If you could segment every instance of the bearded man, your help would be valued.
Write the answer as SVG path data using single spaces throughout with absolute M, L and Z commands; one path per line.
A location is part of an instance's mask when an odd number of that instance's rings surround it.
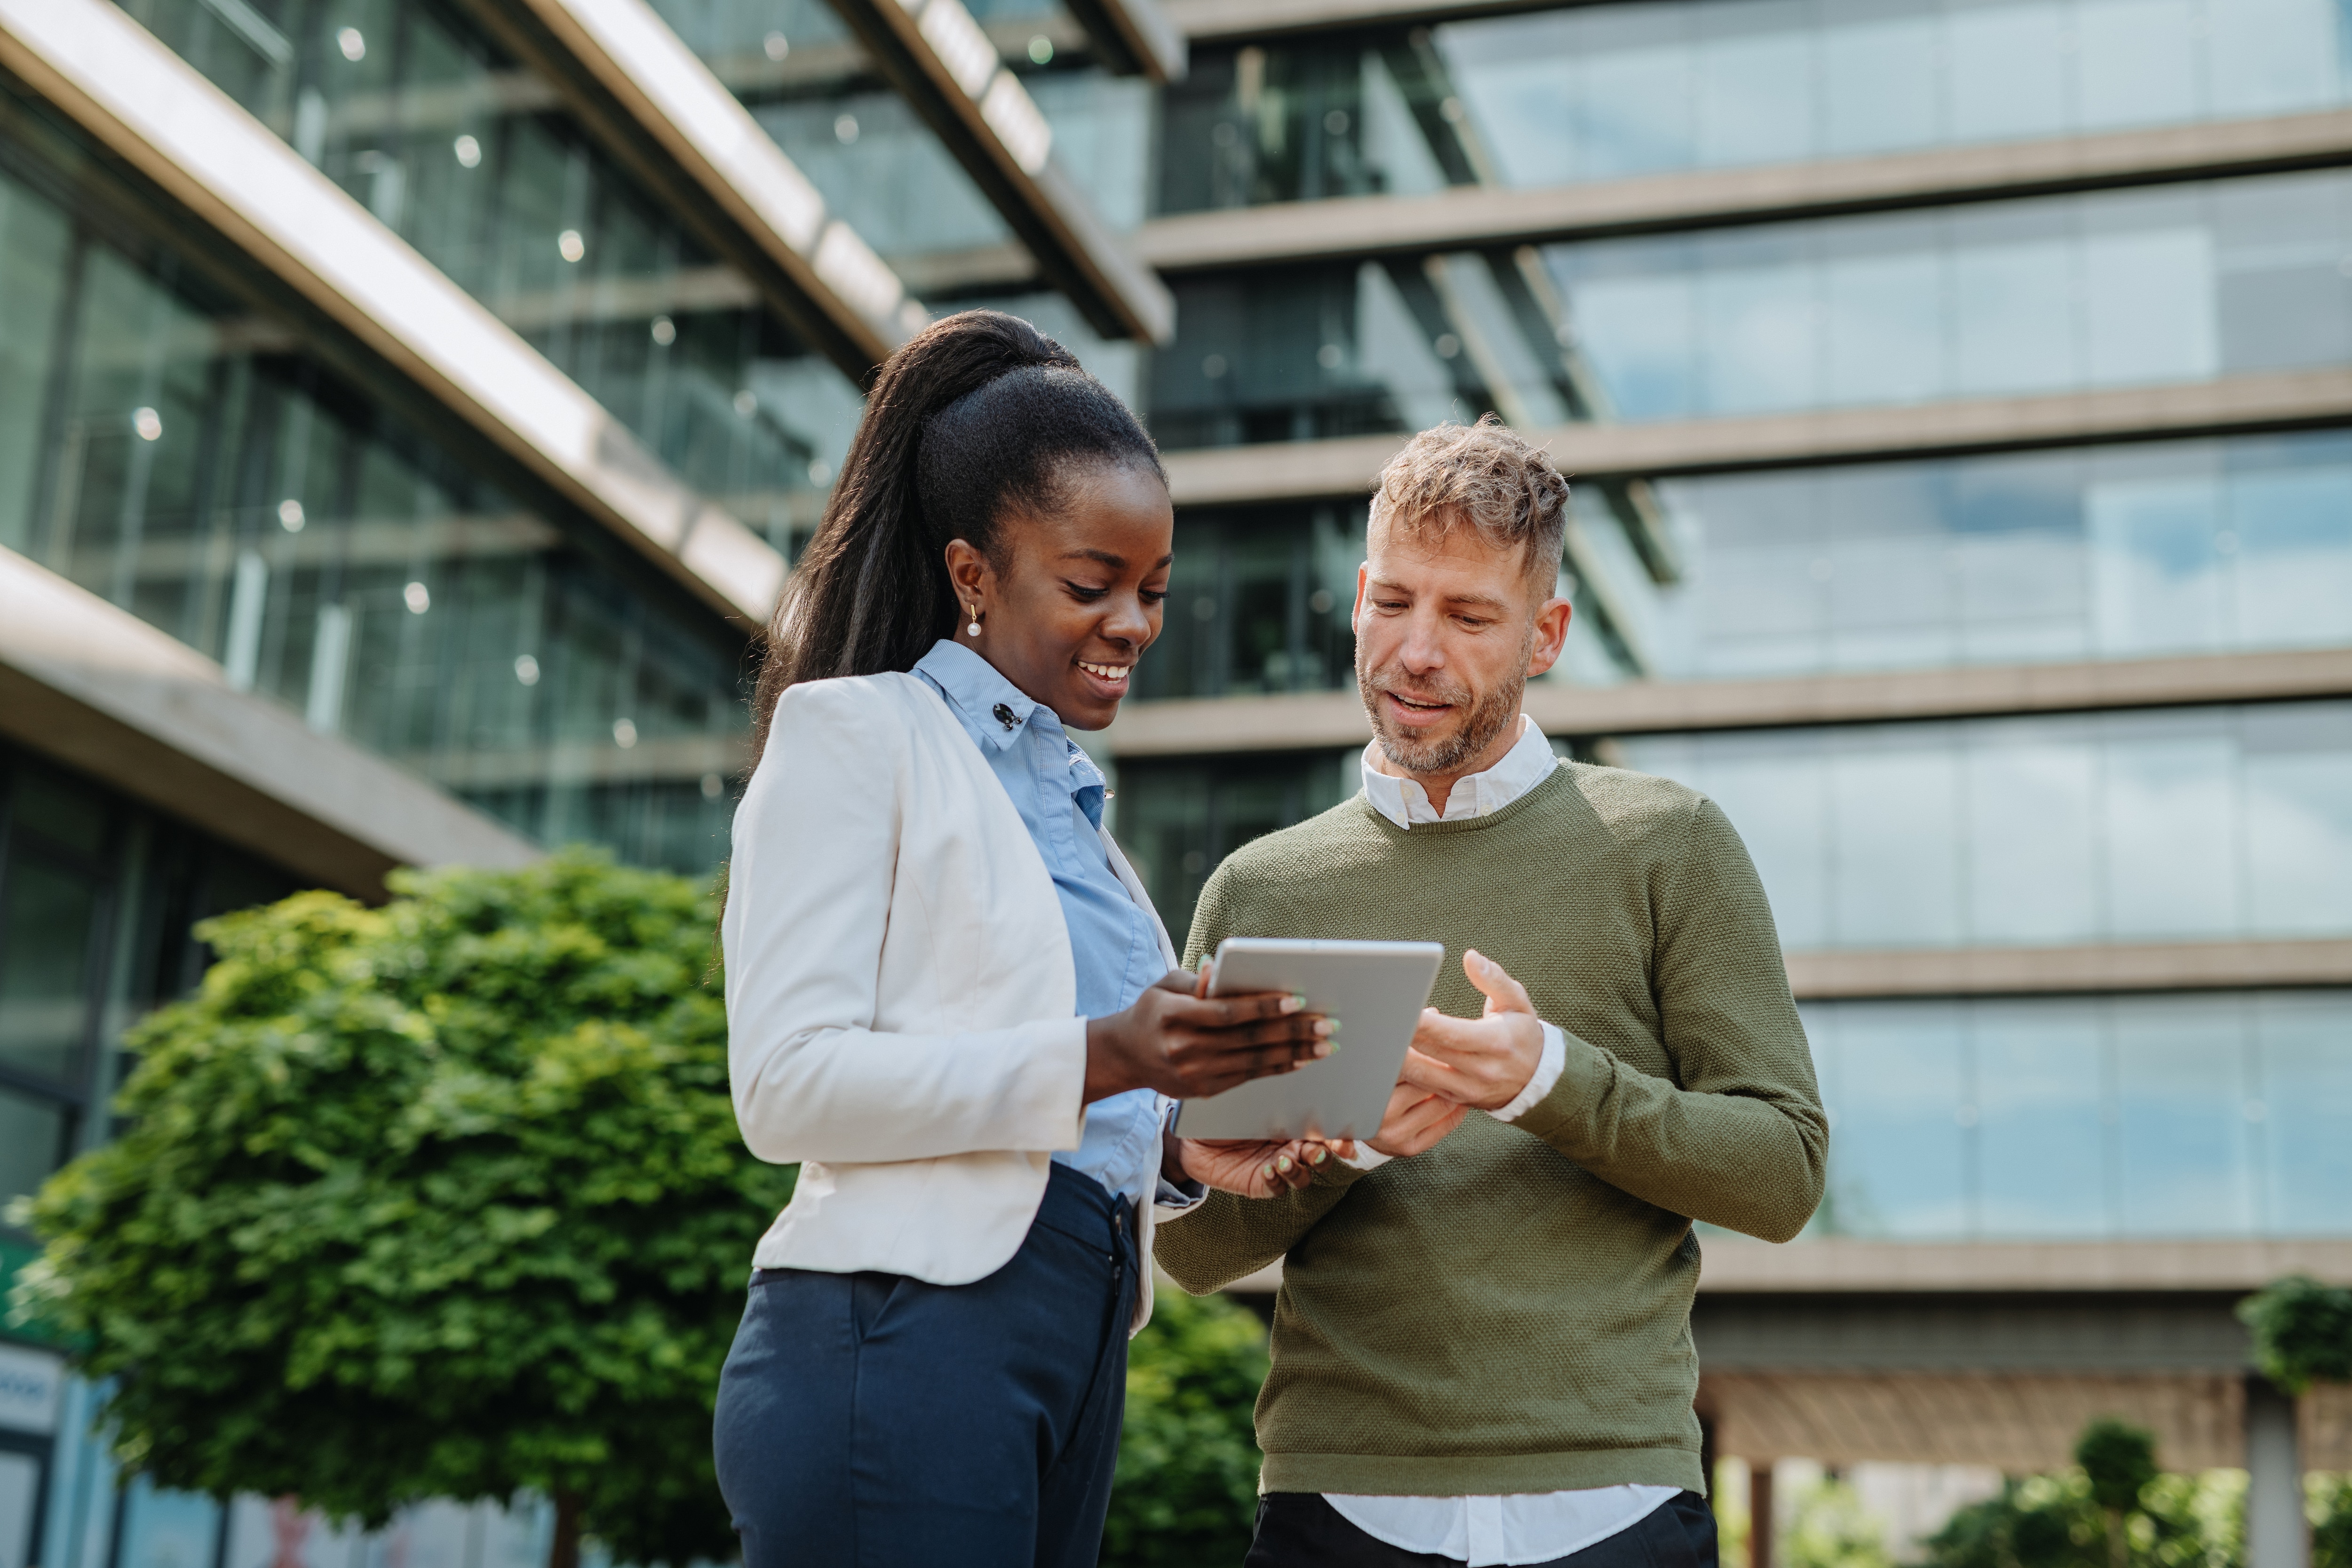
M 1572 608 L 1557 591 L 1568 485 L 1543 455 L 1490 420 L 1423 432 L 1386 468 L 1372 508 L 1354 614 L 1359 685 L 1374 729 L 1358 796 L 1235 852 L 1203 889 L 1186 958 L 1194 968 L 1227 936 L 1444 941 L 1450 954 L 1381 1131 L 1363 1151 L 1320 1154 L 1303 1190 L 1255 1202 L 1219 1194 L 1158 1231 L 1157 1261 L 1188 1291 L 1208 1292 L 1281 1258 L 1285 1265 L 1255 1429 L 1265 1458 L 1251 1568 L 1571 1564 L 1578 1568 L 1716 1568 L 1716 1535 L 1704 1493 L 1689 1310 L 1700 1264 L 1695 1218 L 1779 1242 L 1797 1235 L 1822 1194 L 1828 1129 L 1763 891 L 1739 838 L 1713 802 L 1665 780 L 1559 760 L 1520 708 L 1525 684 L 1559 658 Z

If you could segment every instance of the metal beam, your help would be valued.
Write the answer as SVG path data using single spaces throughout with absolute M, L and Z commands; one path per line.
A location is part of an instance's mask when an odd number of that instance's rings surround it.
M 1528 433 L 1572 479 L 1654 476 L 2315 426 L 2352 422 L 2352 368 L 2230 375 L 2202 382 L 1873 407 L 1620 425 L 1570 424 Z M 1163 454 L 1179 507 L 1359 498 L 1370 493 L 1380 469 L 1411 437 L 1401 434 L 1202 449 Z
M 1561 0 L 1164 0 L 1172 23 L 1194 42 L 1225 42 L 1376 26 L 1388 26 L 1470 19 L 1476 16 L 1554 8 Z
M 683 485 L 596 401 L 265 126 L 107 0 L 0 0 L 0 63 L 214 230 L 594 521 L 614 531 L 727 616 L 763 623 L 786 574 L 782 556 L 742 524 Z
M 0 730 L 29 747 L 315 882 L 371 900 L 384 899 L 383 873 L 401 864 L 514 867 L 540 858 L 537 847 L 440 790 L 349 742 L 309 731 L 298 717 L 272 701 L 231 690 L 219 666 L 166 634 L 13 552 L 0 548 Z
M 737 98 L 643 0 L 467 0 L 475 15 L 557 87 L 577 116 L 656 189 L 665 191 L 709 243 L 749 274 L 772 309 L 856 382 L 927 321 L 929 315 L 893 272 L 841 218 L 828 215 L 823 197 Z
M 1046 278 L 1069 296 L 1095 330 L 1108 336 L 1165 343 L 1173 336 L 1174 303 L 1162 282 L 1112 234 L 1052 154 L 1052 128 L 961 0 L 833 0 L 836 9 L 886 76 L 948 148 L 1031 251 Z
M 2352 110 L 2303 115 L 1733 169 L 1711 169 L 1526 190 L 1468 184 L 1424 195 L 1335 198 L 1179 215 L 1150 220 L 1135 236 L 1137 253 L 1165 274 L 1513 246 L 1990 200 L 2101 187 L 2259 173 L 2352 163 Z
M 1547 733 L 1577 737 L 2083 711 L 2352 696 L 2352 648 L 2253 652 L 2038 665 L 1970 667 L 1736 680 L 1647 680 L 1601 688 L 1540 679 L 1527 688 L 1525 709 Z M 1370 725 L 1354 689 L 1313 694 L 1130 702 L 1102 739 L 1118 758 L 1308 750 L 1363 745 Z
M 1141 75 L 1159 86 L 1181 79 L 1187 72 L 1189 48 L 1187 38 L 1159 0 L 1068 0 L 1067 8 L 1087 32 L 1097 59 L 1116 75 Z

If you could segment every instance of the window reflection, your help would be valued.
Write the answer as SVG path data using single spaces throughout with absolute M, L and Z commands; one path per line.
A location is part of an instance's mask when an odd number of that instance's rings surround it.
M 2338 1229 L 2352 1187 L 2341 1118 L 2352 1114 L 2352 991 L 2224 993 L 2200 996 L 1813 1003 L 1801 1008 L 1832 1120 L 1829 1191 L 1813 1234 L 1906 1239 L 2175 1237 L 2324 1234 Z
M 2352 932 L 2352 702 L 2315 703 L 1624 739 L 1609 753 L 1628 766 L 1677 779 L 1718 800 L 1745 839 L 1767 888 L 1784 945 L 1791 949 L 1934 947 L 2332 935 Z
M 1174 212 L 1329 196 L 1427 191 L 1453 183 L 1530 186 L 2308 111 L 2347 100 L 2343 16 L 2331 0 L 1647 0 L 1242 47 L 1195 47 L 1190 77 L 1166 91 L 1160 209 Z
M 2088 389 L 2327 365 L 2352 355 L 2352 282 L 2336 266 L 2352 238 L 2352 177 L 2322 174 L 1990 204 L 1927 213 L 1833 219 L 1549 247 L 1546 260 L 1566 301 L 1571 326 L 1618 417 L 1635 421 Z
M 2352 642 L 2352 437 L 2335 434 L 2203 441 L 1665 480 L 1658 485 L 1685 566 L 1680 584 L 1650 591 L 1650 643 L 1658 669 L 1677 678 L 1741 677 L 1989 663 L 2030 663 Z
M 827 481 L 811 479 L 811 464 L 837 464 L 845 437 L 828 386 L 803 399 L 807 381 L 837 382 L 759 301 L 750 280 L 715 255 L 581 130 L 549 83 L 517 62 L 453 7 L 427 0 L 285 0 L 263 12 L 194 0 L 120 0 L 127 11 L 239 101 L 577 382 L 688 482 L 782 545 L 793 526 L 812 526 Z
M 213 287 L 190 258 L 44 193 L 56 172 L 28 160 L 0 176 L 0 312 L 19 322 L 46 310 L 38 328 L 0 336 L 0 449 L 27 456 L 0 471 L 0 546 L 29 557 L 219 661 L 229 684 L 281 700 L 320 732 L 341 734 L 413 768 L 548 843 L 591 836 L 633 859 L 700 872 L 724 854 L 725 778 L 739 765 L 742 720 L 737 696 L 740 643 L 592 524 L 509 496 L 308 353 L 289 324 Z

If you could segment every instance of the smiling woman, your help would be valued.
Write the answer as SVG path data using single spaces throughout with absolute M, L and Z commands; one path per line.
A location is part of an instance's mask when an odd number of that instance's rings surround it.
M 725 943 L 732 1082 L 739 1125 L 755 1154 L 804 1166 L 795 1196 L 755 1250 L 751 1300 L 722 1377 L 715 1417 L 718 1470 L 751 1567 L 870 1554 L 887 1561 L 1093 1564 L 1112 1479 L 1128 1332 L 1149 1317 L 1152 1216 L 1199 1203 L 1207 1185 L 1257 1198 L 1303 1187 L 1325 1148 L 1174 1138 L 1173 1099 L 1206 1095 L 1328 1054 L 1330 1026 L 1285 994 L 1209 999 L 1183 974 L 1141 882 L 1102 826 L 1106 781 L 1069 732 L 1108 725 L 1161 625 L 1174 527 L 1165 473 L 1135 417 L 1062 348 L 1014 317 L 974 310 L 935 323 L 882 367 L 825 518 L 773 625 L 756 702 L 758 762 L 736 819 Z

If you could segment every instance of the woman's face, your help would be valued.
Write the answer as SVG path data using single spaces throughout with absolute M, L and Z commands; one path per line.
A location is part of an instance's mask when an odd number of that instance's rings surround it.
M 1065 504 L 1051 514 L 1012 514 L 998 522 L 1002 574 L 965 541 L 954 541 L 947 548 L 948 564 L 960 597 L 955 639 L 980 653 L 1025 694 L 1052 710 L 1067 728 L 1092 731 L 1108 726 L 1129 689 L 1134 665 L 1160 631 L 1171 556 L 1172 510 L 1167 488 L 1150 470 L 1123 464 L 1092 464 L 1066 475 L 1061 485 Z M 981 611 L 982 633 L 970 635 L 971 610 Z

